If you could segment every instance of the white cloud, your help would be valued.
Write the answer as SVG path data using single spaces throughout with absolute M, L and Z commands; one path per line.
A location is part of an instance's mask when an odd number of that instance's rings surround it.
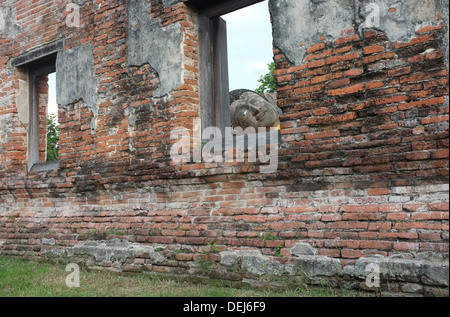
M 58 104 L 57 106 L 56 102 L 51 102 L 53 103 L 49 103 L 48 108 L 48 112 L 49 116 L 51 114 L 56 114 L 57 116 L 58 112 Z
M 266 1 L 253 5 L 231 13 L 221 17 L 228 22 L 240 26 L 257 25 L 255 26 L 261 25 L 262 19 L 265 18 L 270 22 L 270 17 L 268 9 L 268 1 Z
M 254 70 L 258 71 L 262 70 L 267 71 L 268 67 L 267 65 L 268 63 L 266 62 L 261 61 L 257 62 L 249 62 L 247 65 L 247 70 L 250 71 L 254 71 Z

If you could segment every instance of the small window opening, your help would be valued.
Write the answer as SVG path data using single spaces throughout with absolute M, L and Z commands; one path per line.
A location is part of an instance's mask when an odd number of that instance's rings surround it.
M 58 168 L 58 154 L 48 157 L 48 140 L 49 136 L 55 135 L 54 142 L 59 138 L 59 131 L 55 129 L 54 133 L 49 133 L 48 123 L 49 115 L 53 113 L 53 121 L 56 128 L 58 121 L 56 113 L 56 87 L 55 82 L 56 62 L 58 51 L 64 48 L 64 41 L 57 41 L 21 55 L 11 61 L 11 65 L 17 68 L 19 74 L 25 75 L 21 81 L 27 81 L 27 85 L 21 85 L 25 91 L 19 87 L 19 92 L 21 105 L 24 107 L 28 100 L 27 130 L 28 128 L 28 147 L 27 151 L 28 171 L 34 170 L 38 171 L 53 170 Z
M 59 139 L 58 119 L 56 114 L 57 106 L 55 109 L 56 95 L 55 82 L 56 78 L 55 73 L 56 69 L 54 60 L 43 60 L 38 61 L 27 67 L 28 71 L 29 91 L 29 133 L 28 156 L 28 170 L 34 169 L 39 170 L 54 169 L 54 164 L 58 158 L 58 148 L 57 144 Z
M 58 107 L 56 101 L 56 74 L 55 72 L 48 75 L 48 92 L 47 115 L 46 138 L 46 162 L 53 162 L 58 160 L 59 154 L 59 148 L 58 144 L 60 133 L 58 119 Z

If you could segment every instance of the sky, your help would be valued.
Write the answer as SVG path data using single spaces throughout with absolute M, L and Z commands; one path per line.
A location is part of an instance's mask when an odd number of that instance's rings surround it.
M 56 92 L 56 73 L 53 73 L 49 75 L 49 100 L 48 113 L 50 114 L 55 113 L 57 114 Z
M 253 91 L 261 85 L 256 81 L 268 72 L 268 64 L 273 62 L 272 28 L 268 6 L 268 0 L 229 14 L 222 17 L 227 23 L 228 50 L 230 90 L 245 88 Z
M 259 87 L 258 79 L 268 72 L 268 64 L 273 62 L 272 41 L 272 30 L 268 5 L 268 0 L 234 12 L 221 17 L 227 22 L 228 51 L 230 91 L 237 89 L 247 89 L 254 90 Z M 56 76 L 53 74 L 49 76 L 49 113 L 57 113 L 56 96 Z

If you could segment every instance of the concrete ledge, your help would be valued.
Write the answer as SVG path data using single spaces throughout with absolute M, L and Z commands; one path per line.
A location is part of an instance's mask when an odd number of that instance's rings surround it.
M 353 277 L 366 279 L 367 273 L 366 266 L 376 264 L 380 270 L 380 278 L 383 280 L 394 280 L 408 282 L 416 282 L 434 286 L 449 287 L 449 262 L 433 262 L 422 260 L 405 259 L 393 258 L 376 257 L 372 258 L 362 258 L 357 261 L 354 267 L 347 268 L 347 270 Z
M 182 268 L 167 271 L 163 268 L 176 266 L 173 250 L 166 250 L 155 245 L 144 245 L 115 238 L 110 240 L 92 241 L 83 242 L 64 250 L 54 246 L 54 240 L 46 239 L 41 242 L 50 247 L 42 251 L 41 255 L 47 255 L 51 258 L 67 256 L 75 260 L 87 261 L 86 265 L 93 267 L 118 270 L 124 272 L 142 272 L 155 265 L 161 268 L 156 272 L 177 272 L 181 274 L 187 274 L 192 277 L 201 276 L 224 281 L 231 281 L 245 285 L 263 287 L 282 287 L 314 285 L 375 292 L 384 296 L 448 296 L 449 278 L 449 263 L 414 259 L 406 259 L 397 257 L 384 257 L 378 256 L 358 259 L 354 265 L 344 266 L 341 260 L 320 255 L 312 254 L 316 250 L 303 243 L 293 248 L 297 253 L 294 263 L 290 262 L 277 261 L 278 258 L 264 255 L 258 250 L 227 250 L 214 255 L 209 261 L 213 264 L 205 271 L 198 270 L 194 265 L 187 264 Z
M 225 266 L 241 272 L 244 279 L 250 276 L 258 277 L 287 275 L 292 276 L 302 276 L 307 284 L 315 285 L 322 284 L 343 287 L 357 288 L 375 291 L 384 289 L 391 293 L 409 293 L 420 294 L 424 292 L 426 287 L 433 287 L 440 291 L 449 287 L 449 262 L 437 262 L 415 259 L 406 259 L 395 257 L 379 257 L 359 258 L 353 266 L 344 266 L 340 260 L 319 255 L 314 255 L 314 249 L 303 244 L 294 247 L 297 255 L 294 265 L 288 264 L 286 265 L 262 255 L 260 251 L 244 250 L 220 252 L 220 263 Z M 375 286 L 368 282 L 372 276 L 376 277 L 379 285 Z
M 276 261 L 273 261 L 267 257 L 263 256 L 260 251 L 245 250 L 243 251 L 225 251 L 220 253 L 220 263 L 225 266 L 239 269 L 251 275 L 256 276 L 262 276 L 268 274 L 277 276 L 285 274 L 293 274 L 293 267 L 290 265 L 284 265 Z
M 87 256 L 93 256 L 99 266 L 103 263 L 113 260 L 118 264 L 124 264 L 129 259 L 133 259 L 139 256 L 145 255 L 155 263 L 162 263 L 167 260 L 163 255 L 155 251 L 155 247 L 135 243 L 131 243 L 120 239 L 114 239 L 106 241 L 91 241 L 77 244 L 73 247 L 66 250 L 67 256 L 71 257 L 76 255 Z

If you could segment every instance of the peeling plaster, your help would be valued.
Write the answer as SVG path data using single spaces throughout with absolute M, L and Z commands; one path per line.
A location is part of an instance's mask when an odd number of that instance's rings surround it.
M 160 87 L 154 92 L 153 97 L 160 98 L 170 93 L 183 83 L 183 48 L 182 48 L 184 36 L 180 29 L 179 23 L 173 24 L 166 28 L 162 28 L 159 21 L 153 21 L 148 13 L 148 5 L 146 0 L 131 0 L 127 2 L 128 30 L 127 39 L 128 55 L 128 59 L 127 63 L 128 67 L 136 66 L 139 67 L 148 64 L 158 73 L 160 80 Z

